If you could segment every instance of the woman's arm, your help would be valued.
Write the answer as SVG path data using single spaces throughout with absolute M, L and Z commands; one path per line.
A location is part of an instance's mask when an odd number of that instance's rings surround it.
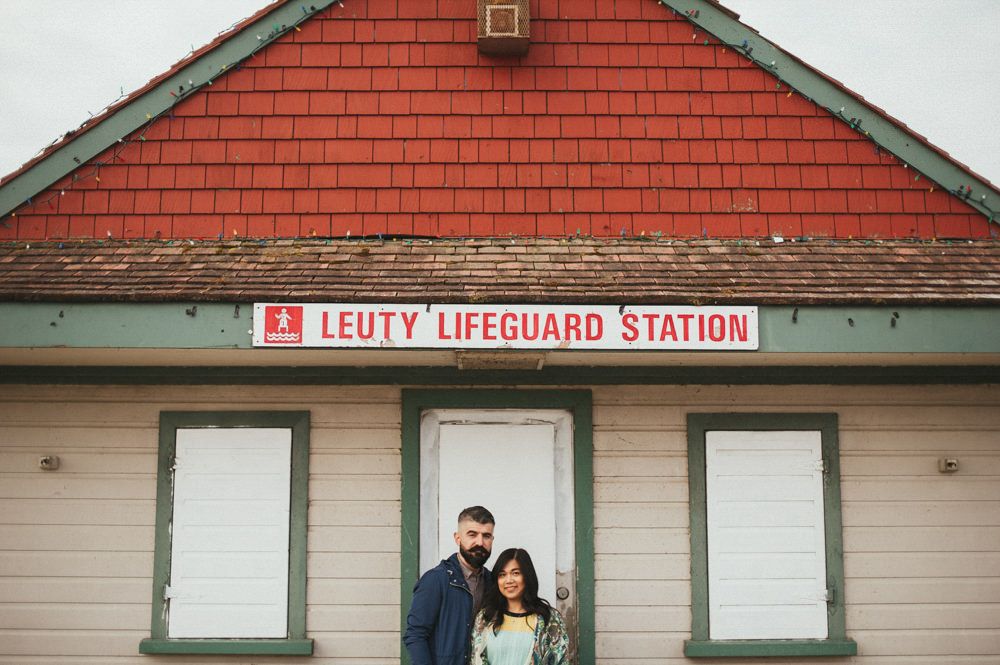
M 471 650 L 470 665 L 490 665 L 486 653 L 486 642 L 487 632 L 490 628 L 486 623 L 483 611 L 480 611 L 477 616 L 474 625 L 471 644 Z
M 568 634 L 559 612 L 553 609 L 547 626 L 545 632 L 548 643 L 548 651 L 545 665 L 568 665 L 568 649 L 569 645 Z

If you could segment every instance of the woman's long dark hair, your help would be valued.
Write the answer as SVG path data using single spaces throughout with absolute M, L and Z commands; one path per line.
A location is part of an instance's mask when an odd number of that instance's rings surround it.
M 544 599 L 538 597 L 538 578 L 531 559 L 527 551 L 517 548 L 510 548 L 503 551 L 498 557 L 492 571 L 492 584 L 485 590 L 483 602 L 484 617 L 486 625 L 492 625 L 494 632 L 498 630 L 503 621 L 504 612 L 507 608 L 507 600 L 500 592 L 498 582 L 498 575 L 511 560 L 515 560 L 520 568 L 524 584 L 524 589 L 522 600 L 525 610 L 530 614 L 539 614 L 547 624 L 550 618 L 552 609 L 550 604 Z

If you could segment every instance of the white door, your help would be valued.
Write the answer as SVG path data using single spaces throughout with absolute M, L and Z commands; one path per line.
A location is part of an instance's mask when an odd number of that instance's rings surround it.
M 421 418 L 420 555 L 419 565 L 421 574 L 456 551 L 454 535 L 458 513 L 467 506 L 481 505 L 490 510 L 496 519 L 493 553 L 487 567 L 491 568 L 498 554 L 509 547 L 523 548 L 530 554 L 539 578 L 539 593 L 572 622 L 575 599 L 575 538 L 573 468 L 573 417 L 571 411 L 543 409 L 435 409 L 424 411 Z

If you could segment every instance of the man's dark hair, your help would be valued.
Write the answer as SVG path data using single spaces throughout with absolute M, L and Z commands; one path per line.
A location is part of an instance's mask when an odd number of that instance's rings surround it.
M 480 524 L 495 524 L 494 518 L 491 512 L 483 506 L 471 506 L 463 510 L 458 517 L 458 524 L 465 520 L 470 520 Z

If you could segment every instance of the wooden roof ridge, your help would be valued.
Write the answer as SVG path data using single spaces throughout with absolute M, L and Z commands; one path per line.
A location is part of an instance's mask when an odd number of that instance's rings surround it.
M 992 240 L 960 241 L 862 240 L 689 239 L 683 240 L 505 237 L 464 239 L 225 239 L 174 241 L 17 242 L 0 244 L 0 300 L 7 302 L 261 302 L 389 302 L 598 303 L 677 304 L 880 305 L 1000 305 L 1000 242 Z
M 43 153 L 0 181 L 0 219 L 6 218 L 37 195 L 129 135 L 167 115 L 175 103 L 205 88 L 215 79 L 309 19 L 343 0 L 315 0 L 308 5 L 285 0 L 277 0 L 177 63 L 174 67 L 45 149 Z M 644 0 L 658 3 L 695 26 L 694 40 L 703 31 L 706 45 L 713 39 L 740 54 L 778 79 L 778 85 L 823 107 L 872 141 L 878 150 L 889 152 L 920 176 L 941 187 L 993 220 L 1000 208 L 1000 190 L 996 186 L 836 80 L 799 60 L 739 20 L 739 15 L 724 6 L 719 0 Z

